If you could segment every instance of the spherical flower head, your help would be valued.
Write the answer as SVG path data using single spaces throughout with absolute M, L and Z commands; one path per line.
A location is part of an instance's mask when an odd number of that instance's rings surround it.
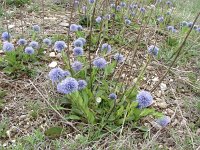
M 128 19 L 125 19 L 125 23 L 126 25 L 130 25 L 131 23 L 132 22 Z
M 195 30 L 200 33 L 200 27 Z
M 82 56 L 84 53 L 83 48 L 79 47 L 75 47 L 73 50 L 73 52 L 75 56 Z
M 171 1 L 167 1 L 166 3 L 169 7 L 170 5 L 171 7 L 172 3 Z
M 88 0 L 90 4 L 93 4 L 95 1 L 96 0 Z
M 156 121 L 160 126 L 165 127 L 171 122 L 171 120 L 169 116 L 164 116 L 156 120 Z
M 171 11 L 167 11 L 166 15 L 167 13 L 167 15 L 171 15 Z
M 105 59 L 101 57 L 97 57 L 99 58 L 95 58 L 93 62 L 93 65 L 99 69 L 102 69 L 106 67 L 107 63 Z
M 120 11 L 121 10 L 121 6 L 118 5 L 116 8 L 117 11 Z
M 54 45 L 54 47 L 55 51 L 60 52 L 66 48 L 67 47 L 65 42 L 63 41 L 56 41 Z
M 39 46 L 38 42 L 34 41 L 33 41 L 29 43 L 30 44 L 28 45 L 34 49 L 38 49 L 39 47 Z
M 164 18 L 165 17 L 161 16 L 157 18 L 157 21 L 161 23 L 162 22 L 164 22 Z
M 120 2 L 120 6 L 122 7 L 126 7 L 126 3 L 124 2 Z
M 78 31 L 78 26 L 75 24 L 71 24 L 70 27 L 70 31 L 73 32 Z
M 38 25 L 34 25 L 32 28 L 34 32 L 39 32 L 40 30 L 40 26 Z
M 135 12 L 131 12 L 131 16 L 134 17 L 136 15 Z
M 115 93 L 111 93 L 109 96 L 109 99 L 114 100 L 118 99 L 117 98 L 117 95 Z
M 78 90 L 82 90 L 82 89 L 86 88 L 87 84 L 88 83 L 84 80 L 79 80 L 78 83 Z
M 82 40 L 78 39 L 73 42 L 75 48 L 76 47 L 83 47 L 83 44 Z
M 95 19 L 97 23 L 100 23 L 102 19 L 99 15 L 96 19 Z
M 114 59 L 119 63 L 125 62 L 124 61 L 125 59 L 123 55 L 119 53 L 117 53 L 114 55 Z
M 65 71 L 62 69 L 58 67 L 56 68 L 51 69 L 51 70 L 48 75 L 51 81 L 53 82 L 57 82 L 64 78 L 65 77 L 70 76 L 70 75 L 69 71 Z
M 17 42 L 17 44 L 23 46 L 27 45 L 27 40 L 23 39 L 19 39 Z
M 14 45 L 12 43 L 8 42 L 4 42 L 3 47 L 3 51 L 8 52 L 15 50 L 14 49 Z
M 167 26 L 167 30 L 169 31 L 173 31 L 174 29 L 174 27 L 172 26 Z
M 84 28 L 80 25 L 77 25 L 77 29 L 78 31 L 82 31 L 83 29 Z
M 8 41 L 11 37 L 11 35 L 7 32 L 3 32 L 1 37 L 3 41 Z
M 181 23 L 181 26 L 185 26 L 183 27 L 188 26 L 188 22 L 184 21 Z
M 78 89 L 78 82 L 76 81 L 77 80 L 71 77 L 69 77 L 67 78 L 61 82 L 57 85 L 57 91 L 60 93 L 65 94 L 69 94 L 77 91 Z
M 105 43 L 103 44 L 102 45 L 101 50 L 104 51 L 108 52 L 107 53 L 111 52 L 111 46 L 109 44 Z
M 146 11 L 146 10 L 143 6 L 141 9 L 140 7 L 140 12 L 145 13 Z
M 76 72 L 80 71 L 83 67 L 83 64 L 81 62 L 77 61 L 73 62 L 71 65 L 72 69 Z
M 191 28 L 193 24 L 193 22 L 189 22 L 188 25 L 189 28 Z
M 58 67 L 59 68 L 55 68 L 51 69 L 51 70 L 48 75 L 50 79 L 52 82 L 56 82 L 62 79 L 63 77 L 63 70 L 62 69 Z
M 153 45 L 152 45 L 148 47 L 148 52 L 153 55 L 156 56 L 158 55 L 159 48 L 157 46 Z
M 151 94 L 148 92 L 143 90 L 141 91 L 137 94 L 137 95 L 136 99 L 138 103 L 138 108 L 143 109 L 141 108 L 145 108 L 149 106 L 153 103 L 153 98 Z
M 25 53 L 30 55 L 34 54 L 34 49 L 31 47 L 26 47 L 25 49 Z
M 51 40 L 52 39 L 47 38 L 43 39 L 43 43 L 48 46 L 51 46 L 52 42 Z
M 77 39 L 80 40 L 81 40 L 84 46 L 86 43 L 86 39 L 81 37 Z

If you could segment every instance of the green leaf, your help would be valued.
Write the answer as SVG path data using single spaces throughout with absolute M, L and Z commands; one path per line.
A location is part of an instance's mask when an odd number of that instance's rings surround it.
M 151 114 L 155 113 L 155 109 L 145 108 L 147 109 L 142 110 L 142 111 L 139 116 L 142 117 L 144 117 Z
M 124 113 L 124 106 L 122 104 L 121 106 L 117 111 L 116 117 L 121 117 Z
M 108 64 L 105 69 L 105 74 L 106 76 L 111 74 L 113 72 L 116 65 L 116 62 L 111 62 L 113 63 Z
M 73 120 L 81 120 L 81 118 L 79 116 L 75 115 L 69 115 L 71 116 L 67 116 L 66 119 Z
M 52 127 L 46 130 L 44 134 L 48 137 L 51 138 L 57 138 L 61 136 L 63 129 L 62 127 L 56 126 L 57 127 Z
M 159 112 L 154 112 L 152 115 L 157 118 L 159 118 L 163 116 L 163 114 Z

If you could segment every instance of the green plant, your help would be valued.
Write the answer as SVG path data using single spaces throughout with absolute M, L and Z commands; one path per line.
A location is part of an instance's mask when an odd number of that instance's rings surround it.
M 5 118 L 1 120 L 0 125 L 0 138 L 6 138 L 7 137 L 7 133 L 6 133 L 9 128 L 9 120 L 6 118 Z
M 6 2 L 8 5 L 12 5 L 17 6 L 17 7 L 22 6 L 26 4 L 30 4 L 31 2 L 31 0 L 6 0 Z

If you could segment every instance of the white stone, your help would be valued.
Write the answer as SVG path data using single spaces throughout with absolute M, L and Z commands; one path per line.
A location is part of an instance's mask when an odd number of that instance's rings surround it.
M 65 27 L 69 27 L 69 23 L 65 22 L 61 22 L 59 25 Z
M 57 62 L 55 61 L 54 61 L 50 63 L 49 66 L 51 68 L 53 68 L 57 66 Z
M 48 55 L 53 58 L 53 57 L 57 57 L 56 56 L 55 52 L 52 52 Z
M 159 103 L 161 102 L 157 103 L 158 107 L 162 108 L 164 108 L 162 109 L 167 108 L 167 104 L 168 103 L 164 102 Z
M 163 91 L 167 90 L 167 88 L 166 84 L 162 83 L 160 85 L 161 91 Z
M 101 102 L 101 98 L 99 97 L 97 97 L 96 100 L 97 103 L 100 103 Z
M 15 25 L 9 25 L 8 28 L 11 29 L 15 27 Z

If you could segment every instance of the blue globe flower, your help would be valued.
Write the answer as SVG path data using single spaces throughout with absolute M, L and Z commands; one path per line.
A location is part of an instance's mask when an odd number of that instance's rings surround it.
M 125 62 L 124 61 L 125 59 L 123 55 L 119 53 L 117 53 L 114 55 L 114 59 L 119 63 Z
M 43 43 L 48 46 L 51 46 L 52 42 L 51 40 L 52 39 L 47 38 L 43 39 Z
M 69 71 L 65 71 L 58 67 L 57 68 L 53 68 L 49 73 L 48 75 L 51 81 L 53 82 L 57 82 L 64 78 L 64 77 L 69 76 L 70 76 L 70 75 Z
M 189 28 L 191 28 L 193 24 L 193 22 L 190 22 L 187 24 Z
M 81 40 L 84 46 L 86 43 L 86 39 L 81 37 L 76 40 Z
M 78 26 L 75 24 L 71 24 L 70 27 L 70 31 L 74 32 L 78 31 Z
M 84 80 L 79 80 L 78 83 L 78 90 L 82 90 L 82 89 L 86 88 L 87 84 L 88 83 Z
M 73 50 L 73 52 L 75 56 L 82 56 L 84 53 L 83 49 L 80 47 L 75 47 Z
M 146 10 L 143 6 L 141 9 L 140 7 L 140 12 L 143 13 L 147 12 L 146 11 Z
M 126 7 L 126 3 L 124 2 L 120 2 L 120 6 L 122 7 Z
M 30 55 L 34 54 L 34 49 L 31 47 L 26 47 L 25 49 L 25 53 L 29 54 Z
M 28 45 L 34 49 L 38 49 L 39 47 L 39 46 L 38 42 L 34 41 L 33 41 L 29 43 L 30 44 Z
M 78 39 L 73 42 L 75 43 L 73 43 L 75 47 L 83 47 L 83 44 L 82 40 Z
M 171 121 L 170 117 L 166 116 L 164 116 L 156 120 L 156 121 L 160 126 L 165 127 L 171 122 Z
M 105 68 L 107 64 L 106 60 L 104 58 L 98 57 L 99 58 L 95 58 L 93 62 L 93 65 L 98 68 L 101 69 Z
M 77 61 L 76 61 L 71 64 L 72 68 L 75 72 L 80 71 L 82 69 L 83 65 L 81 62 Z
M 57 85 L 57 91 L 60 93 L 65 94 L 69 94 L 77 91 L 78 89 L 78 81 L 77 83 L 76 79 L 69 77 L 65 79 Z
M 148 92 L 143 90 L 141 91 L 137 94 L 137 95 L 136 99 L 138 103 L 138 108 L 143 109 L 141 108 L 145 108 L 149 106 L 153 103 L 153 98 L 151 94 Z
M 89 3 L 92 4 L 96 1 L 94 0 L 88 0 Z
M 19 39 L 17 43 L 18 45 L 22 45 L 23 46 L 27 45 L 27 40 L 23 39 Z
M 120 11 L 121 10 L 121 6 L 118 5 L 116 8 L 117 11 Z
M 3 41 L 8 41 L 11 37 L 11 35 L 7 32 L 3 32 L 1 37 Z
M 117 95 L 115 93 L 111 93 L 109 96 L 109 99 L 114 100 L 118 99 L 117 98 Z
M 105 43 L 103 44 L 102 45 L 101 50 L 104 51 L 108 52 L 107 53 L 111 52 L 111 46 L 109 44 Z
M 153 45 L 152 45 L 148 47 L 148 52 L 153 55 L 156 56 L 158 55 L 159 48 L 157 46 Z
M 157 18 L 157 21 L 161 23 L 164 22 L 164 18 L 165 17 L 161 16 Z
M 3 51 L 7 52 L 15 50 L 14 49 L 14 45 L 12 43 L 8 42 L 4 42 L 3 47 Z
M 96 19 L 95 19 L 97 23 L 100 23 L 102 19 L 99 15 Z
M 32 27 L 33 31 L 38 32 L 40 31 L 40 26 L 39 25 L 35 25 Z
M 63 41 L 56 41 L 54 45 L 54 47 L 55 51 L 60 52 L 66 48 L 67 47 L 65 42 Z
M 125 23 L 126 25 L 130 25 L 131 23 L 132 22 L 128 19 L 125 19 Z
M 167 26 L 167 30 L 172 31 L 174 30 L 174 27 L 172 26 Z

